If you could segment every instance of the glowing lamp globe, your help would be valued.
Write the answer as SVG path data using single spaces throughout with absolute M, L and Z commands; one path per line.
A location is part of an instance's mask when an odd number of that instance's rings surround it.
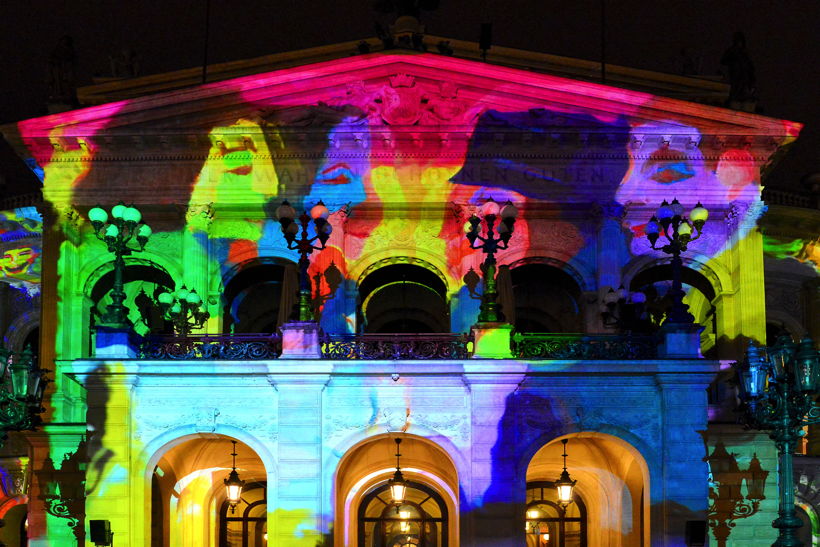
M 186 297 L 186 301 L 190 304 L 193 305 L 197 305 L 201 303 L 201 299 L 197 293 L 193 290 L 192 289 Z
M 675 198 L 670 205 L 670 207 L 672 211 L 675 216 L 682 216 L 684 212 L 684 208 L 682 204 Z
M 504 205 L 500 212 L 501 217 L 504 219 L 513 219 L 517 218 L 518 212 L 517 208 L 513 205 L 511 201 L 508 200 Z
M 123 212 L 122 217 L 125 221 L 136 224 L 140 221 L 142 217 L 141 212 L 137 209 L 132 206 L 130 207 L 125 207 Z
M 550 538 L 550 534 L 547 532 L 543 532 L 545 533 L 542 533 L 541 537 L 544 542 L 548 542 Z
M 310 214 L 311 218 L 315 220 L 319 218 L 326 219 L 329 217 L 329 211 L 328 209 L 321 200 L 311 209 Z
M 695 223 L 704 223 L 708 218 L 708 211 L 699 201 L 696 206 L 690 212 L 689 216 L 691 220 Z
M 150 237 L 152 234 L 152 230 L 149 225 L 145 224 L 141 224 L 139 228 L 137 234 L 138 237 L 146 239 Z
M 276 215 L 279 220 L 293 220 L 297 214 L 295 210 L 286 199 L 276 210 Z
M 486 202 L 481 206 L 481 211 L 482 215 L 487 216 L 494 216 L 499 214 L 500 208 L 499 204 L 492 199 L 493 198 L 488 198 Z
M 655 215 L 661 222 L 670 220 L 674 215 L 673 211 L 669 203 L 665 199 L 661 205 L 658 209 Z
M 539 514 L 538 510 L 532 509 L 534 510 L 528 510 L 527 513 L 527 517 L 530 519 L 534 519 L 538 518 Z
M 795 388 L 800 392 L 815 393 L 820 387 L 820 354 L 815 350 L 813 342 L 810 338 L 806 337 L 800 341 L 794 363 Z
M 687 238 L 691 237 L 692 231 L 692 226 L 686 222 L 682 222 L 678 228 L 678 234 L 683 237 L 687 237 Z
M 183 285 L 177 292 L 177 297 L 182 300 L 185 300 L 188 296 L 190 291 Z
M 175 314 L 179 314 L 182 310 L 181 305 L 178 301 L 170 308 L 171 313 Z
M 104 224 L 108 219 L 108 215 L 106 211 L 100 207 L 97 206 L 89 210 L 88 216 L 90 221 L 94 223 Z
M 173 295 L 169 292 L 162 292 L 158 297 L 158 302 L 161 304 L 165 305 L 169 305 L 172 303 L 173 299 Z
M 122 219 L 124 215 L 125 210 L 127 207 L 121 202 L 112 208 L 112 217 L 116 219 Z
M 106 238 L 116 238 L 119 234 L 119 228 L 114 224 L 109 224 L 106 228 L 105 233 L 106 234 L 104 234 Z

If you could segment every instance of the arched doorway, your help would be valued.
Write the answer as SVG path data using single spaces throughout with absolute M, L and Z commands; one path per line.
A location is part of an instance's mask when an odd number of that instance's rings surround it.
M 335 475 L 336 509 L 334 543 L 336 547 L 348 546 L 389 547 L 410 545 L 438 547 L 458 545 L 458 475 L 452 460 L 440 446 L 423 437 L 399 433 L 401 440 L 401 469 L 404 477 L 410 484 L 405 498 L 406 502 L 397 508 L 392 504 L 386 483 L 396 470 L 396 434 L 376 436 L 363 441 L 346 452 L 340 461 Z
M 514 313 L 502 310 L 507 320 L 514 324 L 517 332 L 539 332 L 544 333 L 583 332 L 583 314 L 581 308 L 581 290 L 573 277 L 558 268 L 546 264 L 532 263 L 518 266 L 510 269 L 510 275 L 515 304 Z
M 233 439 L 222 435 L 202 434 L 177 443 L 161 455 L 154 468 L 151 480 L 151 547 L 168 547 L 176 545 L 195 545 L 205 547 L 265 547 L 266 516 L 267 514 L 266 471 L 260 458 L 247 444 L 236 441 L 236 469 L 240 477 L 246 483 L 241 500 L 232 514 L 227 504 L 224 480 L 232 469 Z
M 556 487 L 554 481 L 535 481 L 527 483 L 527 504 L 526 508 L 527 536 L 527 547 L 569 547 L 574 546 L 587 547 L 587 516 L 586 507 L 581 496 L 576 493 L 573 498 L 573 502 L 565 507 L 559 503 Z
M 359 297 L 361 304 L 359 318 L 365 333 L 450 333 L 450 322 L 446 286 L 439 276 L 424 267 L 413 264 L 390 264 L 374 270 L 363 279 L 359 286 Z
M 394 547 L 395 545 L 421 547 L 448 547 L 448 512 L 445 502 L 439 493 L 425 484 L 410 481 L 408 485 L 406 497 L 403 504 L 399 506 L 392 504 L 389 498 L 389 485 L 383 484 L 374 488 L 365 496 L 360 505 L 358 515 L 358 547 Z
M 552 483 L 561 475 L 563 464 L 561 438 L 555 439 L 540 448 L 533 457 L 527 469 L 527 510 L 534 512 L 526 514 L 528 546 L 544 547 L 532 533 L 531 523 L 544 523 L 538 528 L 548 530 L 551 537 L 548 547 L 582 547 L 588 545 L 617 545 L 621 547 L 645 547 L 649 545 L 649 472 L 645 460 L 633 446 L 614 436 L 595 432 L 584 432 L 568 436 L 566 465 L 571 478 L 577 481 L 574 490 L 574 500 L 563 515 Z

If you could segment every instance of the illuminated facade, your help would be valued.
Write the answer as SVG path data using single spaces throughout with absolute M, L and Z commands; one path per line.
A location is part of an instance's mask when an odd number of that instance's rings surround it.
M 728 359 L 737 358 L 747 338 L 765 341 L 764 240 L 756 225 L 762 212 L 760 176 L 777 151 L 798 137 L 800 124 L 541 74 L 434 55 L 377 53 L 270 72 L 28 120 L 2 129 L 8 141 L 43 170 L 44 244 L 6 251 L 4 271 L 20 276 L 42 262 L 42 360 L 55 366 L 55 386 L 43 431 L 29 435 L 34 463 L 72 453 L 88 430 L 85 520 L 109 520 L 118 545 L 241 545 L 243 534 L 252 545 L 294 545 L 590 545 L 685 545 L 687 523 L 706 521 L 710 500 L 707 460 L 729 434 L 710 426 L 707 389 Z M 661 201 L 675 198 L 689 210 L 701 201 L 711 212 L 702 234 L 684 255 L 687 302 L 701 328 L 660 324 L 668 310 L 669 258 L 651 249 L 644 228 Z M 125 257 L 125 294 L 134 333 L 108 328 L 100 322 L 111 299 L 112 257 L 87 221 L 90 207 L 135 203 L 154 230 L 143 251 Z M 469 248 L 463 225 L 490 198 L 519 209 L 508 250 L 499 251 L 498 297 L 506 322 L 478 324 L 483 253 Z M 330 209 L 328 246 L 310 255 L 311 304 L 320 325 L 289 320 L 298 289 L 297 253 L 288 248 L 275 214 L 284 199 L 301 211 L 321 201 Z M 187 338 L 168 336 L 171 326 L 152 301 L 184 285 L 200 294 L 206 323 Z M 38 482 L 29 498 L 29 533 L 33 545 L 63 545 L 74 536 L 65 519 L 46 514 Z M 628 325 L 621 311 L 604 316 L 609 289 L 646 294 L 646 320 Z M 390 506 L 386 485 L 396 468 L 394 439 L 401 438 L 401 468 L 411 486 L 399 511 Z M 564 514 L 555 496 L 564 438 L 577 499 Z M 236 470 L 246 483 L 244 500 L 231 512 L 222 483 L 231 468 L 231 440 L 238 440 Z M 743 521 L 769 526 L 777 486 L 769 479 L 757 514 Z M 761 440 L 754 459 L 773 470 L 775 449 Z

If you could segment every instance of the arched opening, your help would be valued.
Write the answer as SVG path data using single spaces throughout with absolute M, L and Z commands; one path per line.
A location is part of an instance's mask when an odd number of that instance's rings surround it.
M 298 276 L 296 265 L 289 261 L 266 258 L 261 258 L 248 263 L 243 264 L 241 268 L 226 284 L 223 293 L 224 316 L 223 332 L 248 333 L 272 333 L 292 316 L 298 289 Z
M 154 263 L 127 263 L 123 275 L 125 298 L 124 304 L 128 310 L 128 318 L 137 333 L 141 335 L 152 333 L 170 332 L 170 325 L 166 324 L 159 307 L 154 304 L 160 293 L 174 290 L 175 284 L 170 275 L 162 268 Z M 89 295 L 92 303 L 91 316 L 91 330 L 105 312 L 108 305 L 112 302 L 110 294 L 114 281 L 114 272 L 112 268 L 100 277 L 91 290 Z
M 395 544 L 440 547 L 458 545 L 458 476 L 452 460 L 439 446 L 426 439 L 412 435 L 401 434 L 401 470 L 409 485 L 404 504 L 397 508 L 391 502 L 387 484 L 396 469 L 396 454 L 395 435 L 383 435 L 366 440 L 346 452 L 338 466 L 335 479 L 336 511 L 334 546 L 394 547 Z
M 548 546 L 579 547 L 590 545 L 608 545 L 624 547 L 643 547 L 649 545 L 649 477 L 647 463 L 634 447 L 618 438 L 600 433 L 586 432 L 568 436 L 566 465 L 571 478 L 577 481 L 574 490 L 574 500 L 563 514 L 553 484 L 562 472 L 563 464 L 561 439 L 556 439 L 539 448 L 527 467 L 527 510 L 533 512 L 526 514 L 528 545 L 543 547 L 542 539 L 533 534 L 533 523 L 549 532 L 551 540 Z
M 359 296 L 361 304 L 359 319 L 365 333 L 450 333 L 450 322 L 446 288 L 445 284 L 436 274 L 425 268 L 414 264 L 391 264 L 375 270 L 365 277 L 359 286 Z
M 527 547 L 568 547 L 574 545 L 587 547 L 587 516 L 586 507 L 581 497 L 577 493 L 573 497 L 573 502 L 566 506 L 559 502 L 556 487 L 554 481 L 535 481 L 527 483 L 526 515 Z
M 508 322 L 512 323 L 518 332 L 547 332 L 554 333 L 583 331 L 583 316 L 581 308 L 581 290 L 574 278 L 558 268 L 546 264 L 532 263 L 511 268 L 510 274 L 515 304 L 514 314 L 502 310 Z
M 238 441 L 236 445 L 236 471 L 246 483 L 241 500 L 232 514 L 227 501 L 224 480 L 232 469 L 233 438 L 214 434 L 203 434 L 171 447 L 158 461 L 151 477 L 151 547 L 169 547 L 173 545 L 196 545 L 216 547 L 265 547 L 267 505 L 266 483 L 267 475 L 262 461 L 250 447 Z
M 358 547 L 391 547 L 395 546 L 448 547 L 448 517 L 446 504 L 439 493 L 425 484 L 409 481 L 404 503 L 398 506 L 390 502 L 389 485 L 383 484 L 370 490 L 359 505 L 358 520 Z
M 684 300 L 693 316 L 696 323 L 704 327 L 701 337 L 701 352 L 708 357 L 716 350 L 717 332 L 716 307 L 712 304 L 716 295 L 715 289 L 707 278 L 701 273 L 693 269 L 684 267 L 681 273 L 681 278 L 685 295 Z M 643 293 L 646 297 L 645 311 L 650 330 L 656 330 L 664 321 L 672 305 L 670 293 L 672 285 L 672 270 L 670 265 L 666 264 L 651 267 L 640 272 L 631 280 L 630 291 Z

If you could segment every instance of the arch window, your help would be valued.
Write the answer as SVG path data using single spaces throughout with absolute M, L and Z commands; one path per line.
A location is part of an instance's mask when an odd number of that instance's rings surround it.
M 510 270 L 510 279 L 515 304 L 502 303 L 502 310 L 508 322 L 513 323 L 518 332 L 547 332 L 554 333 L 583 331 L 583 320 L 581 306 L 581 289 L 570 275 L 553 266 L 535 263 L 521 265 Z M 500 285 L 499 290 L 500 296 L 504 289 Z
M 448 515 L 447 508 L 441 496 L 429 486 L 411 481 L 408 486 L 404 503 L 398 507 L 391 503 L 388 484 L 384 484 L 374 489 L 363 498 L 358 515 L 358 547 L 447 547 L 448 527 Z
M 298 277 L 295 264 L 285 261 L 279 262 L 272 259 L 260 259 L 245 266 L 227 282 L 223 293 L 224 315 L 224 332 L 253 333 L 274 332 L 276 328 L 289 319 L 295 305 L 298 288 Z
M 587 547 L 587 529 L 586 506 L 576 491 L 573 498 L 573 502 L 564 509 L 558 502 L 557 491 L 553 482 L 547 481 L 527 482 L 526 503 L 526 519 L 527 547 Z
M 375 270 L 364 278 L 359 287 L 359 296 L 361 305 L 359 318 L 363 325 L 362 331 L 369 333 L 443 333 L 450 332 L 450 323 L 445 284 L 436 274 L 423 267 L 412 264 L 391 264 Z
M 219 547 L 266 547 L 268 543 L 267 532 L 267 501 L 266 494 L 267 490 L 265 482 L 255 482 L 246 485 L 243 490 L 241 500 L 233 512 L 229 508 L 227 499 L 222 502 L 220 510 Z

